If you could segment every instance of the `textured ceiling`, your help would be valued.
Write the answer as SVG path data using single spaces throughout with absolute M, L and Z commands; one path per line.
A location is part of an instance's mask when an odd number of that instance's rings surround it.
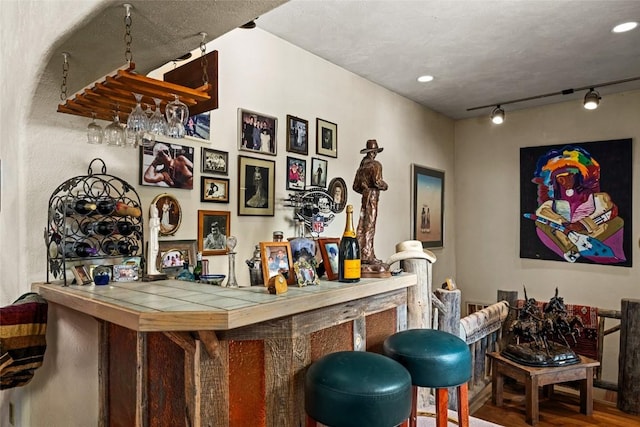
M 491 108 L 469 112 L 468 108 L 497 103 L 640 76 L 640 28 L 624 34 L 612 34 L 613 25 L 630 20 L 640 21 L 640 0 L 594 0 L 510 0 L 488 1 L 469 0 L 359 1 L 333 0 L 293 0 L 260 17 L 256 22 L 259 27 L 352 72 L 454 119 L 490 114 Z M 586 91 L 570 95 L 556 96 L 504 106 L 506 111 L 575 99 L 581 101 Z M 602 95 L 640 88 L 639 81 L 598 89 Z M 435 81 L 425 84 L 417 83 L 416 78 L 423 74 L 435 75 Z

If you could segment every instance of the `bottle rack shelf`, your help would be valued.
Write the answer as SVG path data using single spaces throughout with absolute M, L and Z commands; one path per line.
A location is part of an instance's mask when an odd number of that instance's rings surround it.
M 47 249 L 47 283 L 51 275 L 67 283 L 66 271 L 68 263 L 79 264 L 92 263 L 97 260 L 108 258 L 140 257 L 142 267 L 144 263 L 143 255 L 144 245 L 143 218 L 139 196 L 133 187 L 124 180 L 106 173 L 106 167 L 102 159 L 96 158 L 90 162 L 87 175 L 74 177 L 59 185 L 50 197 L 47 227 L 45 231 L 45 241 Z M 93 173 L 93 165 L 98 162 L 102 163 L 100 173 Z

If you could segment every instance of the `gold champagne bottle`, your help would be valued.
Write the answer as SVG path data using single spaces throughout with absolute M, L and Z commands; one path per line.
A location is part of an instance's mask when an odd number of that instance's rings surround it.
M 353 205 L 347 205 L 346 210 L 347 217 L 345 229 L 339 245 L 339 282 L 359 282 L 361 275 L 361 267 L 360 250 L 353 224 Z

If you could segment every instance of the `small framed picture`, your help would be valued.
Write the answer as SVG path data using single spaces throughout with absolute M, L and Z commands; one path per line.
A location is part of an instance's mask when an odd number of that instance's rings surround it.
M 202 147 L 201 152 L 201 172 L 204 173 L 228 175 L 228 152 Z
M 80 286 L 85 285 L 91 284 L 93 280 L 86 269 L 84 265 L 78 265 L 72 267 L 72 271 L 76 280 L 76 284 Z
M 291 115 L 287 115 L 287 144 L 286 151 L 303 155 L 308 155 L 308 121 Z
M 183 267 L 185 261 L 189 263 L 189 265 L 195 265 L 196 261 L 197 244 L 196 240 L 175 240 L 173 241 L 159 241 L 159 249 L 156 261 L 156 266 L 159 271 L 166 274 L 170 277 L 174 277 Z
M 318 118 L 316 120 L 316 154 L 337 158 L 337 124 Z
M 302 259 L 294 263 L 295 281 L 298 287 L 303 287 L 309 285 L 318 285 L 318 279 L 316 271 L 314 267 L 306 259 Z
M 331 180 L 328 186 L 328 192 L 331 196 L 334 204 L 333 209 L 334 213 L 341 213 L 346 206 L 347 202 L 347 187 L 345 182 L 343 178 L 336 177 Z
M 238 215 L 269 216 L 274 216 L 275 194 L 275 161 L 242 156 L 238 156 L 239 162 L 238 172 L 239 176 L 238 183 Z
M 328 161 L 323 159 L 317 158 L 311 158 L 311 185 L 325 188 L 327 183 L 327 173 Z
M 412 236 L 414 240 L 418 240 L 422 242 L 423 248 L 438 248 L 443 247 L 444 239 L 444 190 L 445 176 L 444 171 L 437 170 L 414 164 L 412 164 L 412 178 L 413 192 L 412 208 L 413 212 L 411 220 L 412 222 Z
M 198 249 L 204 255 L 223 255 L 227 253 L 227 238 L 230 234 L 230 211 L 214 211 L 198 210 Z
M 201 202 L 224 203 L 229 203 L 229 179 L 201 176 Z
M 287 282 L 290 286 L 293 282 L 293 276 L 294 276 L 291 250 L 289 242 L 260 242 L 260 247 L 262 267 L 264 282 L 266 285 L 268 283 L 268 279 L 280 273 L 287 278 Z
M 139 276 L 139 267 L 136 265 L 126 264 L 122 264 L 118 265 L 113 265 L 113 281 L 120 282 L 137 281 Z
M 152 204 L 156 206 L 160 217 L 160 221 L 159 236 L 165 236 L 174 235 L 180 226 L 182 219 L 182 214 L 181 207 L 176 197 L 167 193 L 162 193 L 153 199 Z
M 147 186 L 167 187 L 178 189 L 193 189 L 193 172 L 194 148 L 172 142 L 157 141 L 152 146 L 140 148 L 140 184 Z
M 306 160 L 287 156 L 287 179 L 286 190 L 305 190 L 306 172 Z
M 334 280 L 338 279 L 339 271 L 338 256 L 340 238 L 318 238 L 318 243 L 328 280 Z
M 194 115 L 189 117 L 185 126 L 185 138 L 188 138 L 201 141 L 202 142 L 210 142 L 210 110 L 202 113 Z
M 277 155 L 277 143 L 276 139 L 277 133 L 277 118 L 260 113 L 242 109 L 238 109 L 238 149 L 244 151 L 249 151 L 264 154 Z

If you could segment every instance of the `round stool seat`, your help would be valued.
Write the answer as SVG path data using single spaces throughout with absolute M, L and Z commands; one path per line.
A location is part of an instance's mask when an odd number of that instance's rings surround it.
M 357 351 L 343 351 L 325 355 L 310 366 L 305 377 L 305 409 L 307 414 L 316 421 L 331 427 L 394 427 L 408 419 L 411 409 L 411 394 L 412 388 L 410 374 L 403 366 L 391 359 L 379 354 Z
M 385 340 L 383 347 L 385 354 L 402 364 L 411 374 L 413 384 L 422 387 L 440 388 L 453 387 L 466 383 L 472 376 L 471 354 L 466 342 L 454 335 L 443 331 L 428 329 L 413 329 L 396 333 Z

